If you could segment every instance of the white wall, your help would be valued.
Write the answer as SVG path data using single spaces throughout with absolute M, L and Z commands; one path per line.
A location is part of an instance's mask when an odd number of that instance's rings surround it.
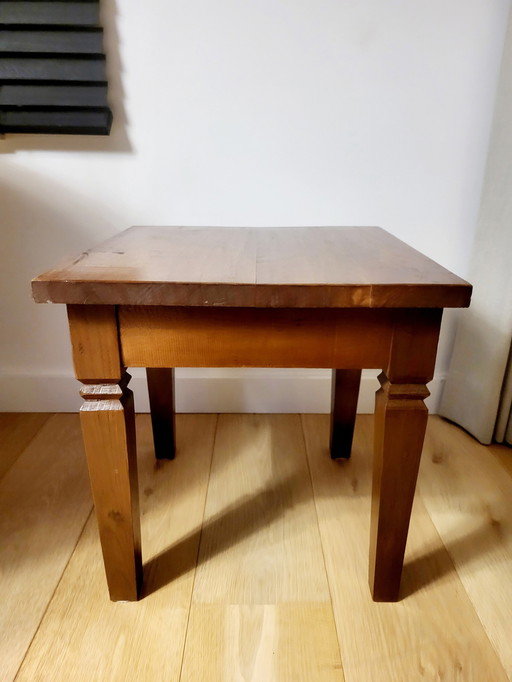
M 2 328 L 0 343 L 0 410 L 76 409 L 77 403 L 63 306 L 37 306 L 31 302 L 29 280 L 67 254 L 82 250 L 132 224 L 233 225 L 380 225 L 464 277 L 476 222 L 509 0 L 287 0 L 153 0 L 149 2 L 102 0 L 115 126 L 110 138 L 9 136 L 0 141 L 0 317 Z M 186 370 L 181 373 L 179 406 L 184 410 L 328 409 L 326 372 L 276 371 L 270 392 L 268 372 Z M 450 355 L 453 327 L 449 315 L 443 333 L 434 389 L 438 394 Z M 363 395 L 363 410 L 371 398 Z

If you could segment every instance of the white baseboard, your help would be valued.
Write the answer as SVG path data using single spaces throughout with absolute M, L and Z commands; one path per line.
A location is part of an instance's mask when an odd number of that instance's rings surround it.
M 246 369 L 178 369 L 176 375 L 176 408 L 178 412 L 205 413 L 327 413 L 330 408 L 330 370 Z M 73 412 L 78 410 L 81 403 L 78 393 L 79 383 L 70 375 L 49 374 L 45 375 L 5 374 L 0 377 L 0 412 Z M 374 409 L 374 395 L 378 387 L 377 372 L 364 370 L 362 377 L 358 408 L 358 413 L 372 413 Z M 149 408 L 144 369 L 129 370 L 133 377 L 130 385 L 135 395 L 135 404 L 137 412 L 148 412 Z M 436 377 L 429 385 L 431 395 L 427 402 L 430 412 L 436 414 L 445 377 Z

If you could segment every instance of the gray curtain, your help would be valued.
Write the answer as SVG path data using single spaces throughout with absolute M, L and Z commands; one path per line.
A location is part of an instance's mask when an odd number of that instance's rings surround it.
M 470 272 L 468 279 L 475 286 L 470 310 L 461 311 L 451 364 L 444 390 L 439 413 L 461 425 L 483 443 L 489 443 L 493 440 L 512 444 L 512 361 L 511 357 L 512 331 L 512 11 L 509 18 L 484 184 Z

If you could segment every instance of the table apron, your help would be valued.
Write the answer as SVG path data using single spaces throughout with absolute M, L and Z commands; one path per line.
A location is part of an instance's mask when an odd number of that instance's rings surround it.
M 223 308 L 148 306 L 118 306 L 118 321 L 122 363 L 128 367 L 225 367 L 380 368 L 386 367 L 389 358 L 397 311 L 378 309 Z

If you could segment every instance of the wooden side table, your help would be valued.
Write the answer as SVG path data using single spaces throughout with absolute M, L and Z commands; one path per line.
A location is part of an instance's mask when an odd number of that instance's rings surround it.
M 362 368 L 379 368 L 381 387 L 376 396 L 375 445 L 370 544 L 370 586 L 374 601 L 397 600 L 411 509 L 427 419 L 427 383 L 432 379 L 443 307 L 468 307 L 472 286 L 379 228 L 197 228 L 135 227 L 32 281 L 35 301 L 67 304 L 76 376 L 82 383 L 81 423 L 111 600 L 137 600 L 142 578 L 133 399 L 125 367 L 146 367 L 157 457 L 174 457 L 173 371 L 175 367 L 288 367 L 333 368 L 331 457 L 349 457 Z

